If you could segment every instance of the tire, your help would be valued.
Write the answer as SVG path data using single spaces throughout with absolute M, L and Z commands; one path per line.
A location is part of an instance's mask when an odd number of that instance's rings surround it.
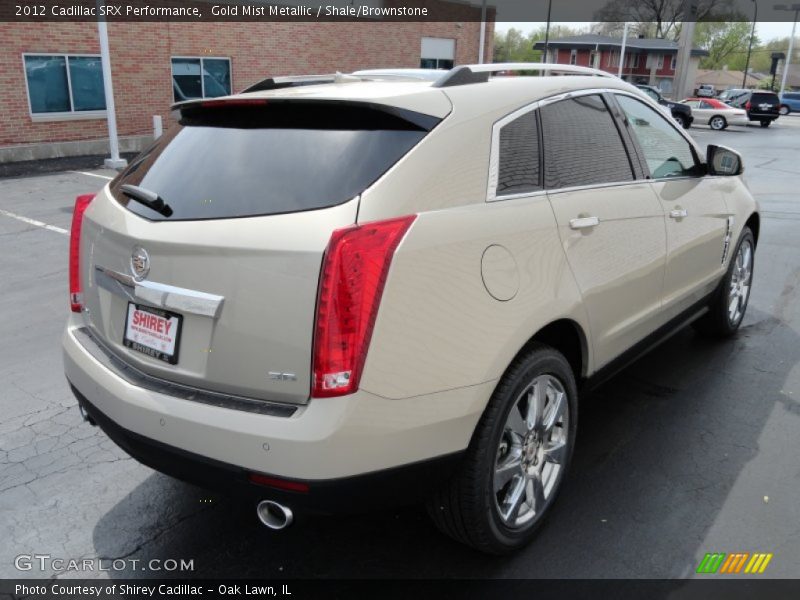
M 716 115 L 709 120 L 709 125 L 712 130 L 720 131 L 725 129 L 728 125 L 726 119 L 720 115 Z
M 755 249 L 755 240 L 752 232 L 749 227 L 745 227 L 731 256 L 729 267 L 709 305 L 709 312 L 693 323 L 694 328 L 701 334 L 712 337 L 730 337 L 736 333 L 744 317 L 749 299 L 752 284 Z M 734 294 L 736 294 L 737 303 L 735 312 L 731 307 L 733 306 Z M 746 274 L 740 267 L 745 262 Z M 745 257 L 748 247 L 749 249 L 749 258 Z
M 686 121 L 681 115 L 674 115 L 673 118 L 676 123 L 681 127 L 685 129 L 688 128 Z
M 477 426 L 458 472 L 432 497 L 427 506 L 429 514 L 438 528 L 453 539 L 486 553 L 500 555 L 515 551 L 530 542 L 548 514 L 567 473 L 573 452 L 577 420 L 577 388 L 571 367 L 562 354 L 547 346 L 536 344 L 512 363 L 496 388 Z M 543 404 L 543 408 L 528 413 L 528 409 Z M 533 398 L 544 399 L 543 403 L 531 404 Z
M 769 127 L 772 121 L 770 120 L 772 119 L 763 119 L 760 121 L 760 125 L 762 128 L 766 128 Z
M 791 113 L 791 109 L 786 105 L 781 105 L 779 109 L 779 114 L 783 116 L 789 115 Z

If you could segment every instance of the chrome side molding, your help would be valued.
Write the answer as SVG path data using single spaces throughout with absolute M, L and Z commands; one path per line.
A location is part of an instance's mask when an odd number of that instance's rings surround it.
M 95 266 L 95 284 L 118 296 L 131 301 L 140 301 L 156 307 L 183 313 L 190 313 L 213 318 L 217 318 L 225 297 L 208 293 L 150 281 L 136 281 L 132 276 L 99 266 Z

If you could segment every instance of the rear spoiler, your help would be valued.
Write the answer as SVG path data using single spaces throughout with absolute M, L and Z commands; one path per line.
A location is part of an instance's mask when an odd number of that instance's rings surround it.
M 387 126 L 430 131 L 443 120 L 435 116 L 395 106 L 373 102 L 354 100 L 294 98 L 273 98 L 237 96 L 191 100 L 173 104 L 171 109 L 177 121 L 186 122 L 237 122 L 251 127 L 258 121 L 273 127 L 284 126 L 291 127 L 290 123 L 294 122 L 306 127 L 326 128 L 339 124 L 349 123 L 360 127 L 377 128 Z M 231 112 L 223 109 L 236 109 Z

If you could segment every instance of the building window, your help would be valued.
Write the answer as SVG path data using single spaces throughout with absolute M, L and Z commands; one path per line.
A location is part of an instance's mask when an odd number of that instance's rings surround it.
M 662 54 L 663 55 L 658 55 L 657 65 L 657 69 L 661 70 L 664 66 L 664 55 Z
M 96 111 L 102 111 L 106 109 L 101 60 L 99 56 L 89 55 L 36 55 L 25 54 L 23 58 L 30 105 L 31 115 L 41 115 L 65 113 L 69 114 Z
M 230 58 L 209 58 L 175 57 L 171 60 L 172 66 L 173 92 L 175 102 L 193 99 L 224 96 L 231 94 L 231 69 Z
M 633 69 L 637 69 L 639 65 L 639 55 L 637 54 L 630 54 L 628 60 L 628 66 Z
M 670 69 L 673 71 L 676 69 L 677 63 L 677 55 L 673 55 L 671 59 Z
M 569 64 L 572 65 L 576 65 L 577 63 L 577 51 L 576 49 L 572 49 L 570 55 L 570 60 Z
M 421 50 L 420 67 L 431 69 L 449 69 L 453 68 L 455 56 L 455 39 L 423 37 L 421 40 Z
M 593 68 L 599 68 L 599 60 L 600 56 L 598 52 L 596 51 L 591 51 L 590 54 L 590 66 Z
M 608 53 L 608 58 L 607 62 L 608 66 L 613 67 L 618 67 L 620 63 L 620 51 L 612 51 Z

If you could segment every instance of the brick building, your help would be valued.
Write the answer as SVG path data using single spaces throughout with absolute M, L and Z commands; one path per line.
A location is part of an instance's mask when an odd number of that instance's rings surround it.
M 629 37 L 626 41 L 622 78 L 634 84 L 646 84 L 659 87 L 666 96 L 670 95 L 675 74 L 678 49 L 677 43 L 669 40 Z M 617 74 L 620 62 L 622 39 L 592 34 L 586 34 L 550 40 L 548 44 L 548 54 L 546 62 L 587 66 Z M 694 81 L 700 57 L 709 55 L 705 50 L 695 48 L 691 50 L 690 71 L 687 81 Z M 534 49 L 544 50 L 544 42 L 536 42 Z
M 153 135 L 153 115 L 161 115 L 166 127 L 172 102 L 193 97 L 211 97 L 238 91 L 270 75 L 346 72 L 358 69 L 392 67 L 420 67 L 449 68 L 455 63 L 477 63 L 479 54 L 480 22 L 466 20 L 456 22 L 226 22 L 108 23 L 110 56 L 121 151 L 139 150 Z M 108 138 L 97 23 L 93 22 L 37 23 L 3 23 L 0 28 L 0 162 L 108 152 Z M 494 23 L 486 23 L 485 61 L 491 61 Z

